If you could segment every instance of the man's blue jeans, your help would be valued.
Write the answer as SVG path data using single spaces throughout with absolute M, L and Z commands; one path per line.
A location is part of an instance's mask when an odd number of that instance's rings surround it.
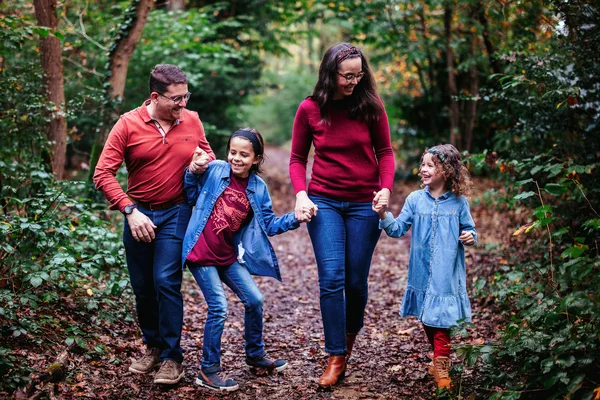
M 318 268 L 320 295 L 320 304 L 325 336 L 325 351 L 331 355 L 343 355 L 346 351 L 346 333 L 358 333 L 363 326 L 365 309 L 368 297 L 368 278 L 372 256 L 381 232 L 378 226 L 379 217 L 371 208 L 371 202 L 346 202 L 310 195 L 309 197 L 318 207 L 318 214 L 306 225 L 313 245 Z
M 201 365 L 203 371 L 210 373 L 221 371 L 221 339 L 228 311 L 227 298 L 221 282 L 225 283 L 238 297 L 242 302 L 245 308 L 244 322 L 245 326 L 245 351 L 247 357 L 263 357 L 265 354 L 263 338 L 263 296 L 247 269 L 235 261 L 233 264 L 227 267 L 201 266 L 191 265 L 189 268 L 202 291 L 208 306 L 208 313 L 205 324 L 203 343 L 203 355 Z
M 182 275 L 181 258 L 183 238 L 191 215 L 191 207 L 182 203 L 166 210 L 149 210 L 139 206 L 138 210 L 148 216 L 157 227 L 155 231 L 155 239 L 151 242 L 137 242 L 132 235 L 126 218 L 124 228 L 123 241 L 125 246 L 127 263 L 132 287 L 135 295 L 137 316 L 144 340 L 148 347 L 162 348 L 161 360 L 170 359 L 180 363 L 184 360 L 180 343 L 183 320 L 183 300 L 181 292 Z

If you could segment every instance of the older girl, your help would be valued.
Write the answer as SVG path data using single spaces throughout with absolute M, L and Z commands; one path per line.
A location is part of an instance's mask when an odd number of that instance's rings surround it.
M 221 338 L 227 316 L 227 300 L 222 283 L 226 284 L 241 299 L 245 309 L 245 342 L 246 364 L 252 367 L 280 371 L 287 367 L 286 360 L 272 360 L 267 357 L 263 341 L 263 296 L 250 274 L 268 276 L 281 280 L 277 259 L 268 237 L 297 228 L 300 224 L 292 211 L 278 218 L 274 214 L 270 197 L 264 181 L 257 175 L 263 162 L 264 143 L 259 131 L 247 128 L 232 133 L 227 146 L 227 162 L 217 161 L 209 162 L 207 170 L 208 155 L 198 148 L 189 167 L 185 172 L 184 185 L 189 205 L 195 205 L 184 239 L 182 262 L 188 266 L 203 293 L 208 306 L 208 313 L 204 329 L 203 352 L 201 366 L 196 383 L 212 390 L 231 391 L 238 389 L 238 385 L 234 380 L 221 377 Z

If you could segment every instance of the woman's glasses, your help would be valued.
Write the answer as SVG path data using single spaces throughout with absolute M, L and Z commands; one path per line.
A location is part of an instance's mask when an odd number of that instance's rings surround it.
M 347 83 L 351 83 L 354 79 L 356 79 L 358 83 L 363 77 L 365 74 L 364 72 L 360 72 L 357 74 L 356 75 L 351 73 L 345 74 L 343 74 L 339 72 L 337 72 L 338 74 L 346 79 Z
M 184 100 L 187 102 L 191 96 L 191 92 L 188 92 L 184 95 L 180 96 L 168 97 L 163 95 L 159 93 L 159 95 L 175 103 L 175 104 L 179 104 Z

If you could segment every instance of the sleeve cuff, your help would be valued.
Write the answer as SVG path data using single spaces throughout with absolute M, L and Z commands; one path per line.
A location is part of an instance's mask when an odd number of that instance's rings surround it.
M 385 219 L 379 221 L 379 229 L 384 229 L 388 227 L 394 222 L 394 218 L 392 213 L 388 211 L 387 213 L 386 211 L 386 215 Z

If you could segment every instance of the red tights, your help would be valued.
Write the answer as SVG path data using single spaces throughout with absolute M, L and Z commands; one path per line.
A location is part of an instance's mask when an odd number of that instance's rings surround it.
M 450 357 L 450 342 L 449 329 L 441 328 L 437 328 L 423 325 L 423 327 L 430 343 L 432 345 L 434 352 L 434 358 L 441 357 Z

